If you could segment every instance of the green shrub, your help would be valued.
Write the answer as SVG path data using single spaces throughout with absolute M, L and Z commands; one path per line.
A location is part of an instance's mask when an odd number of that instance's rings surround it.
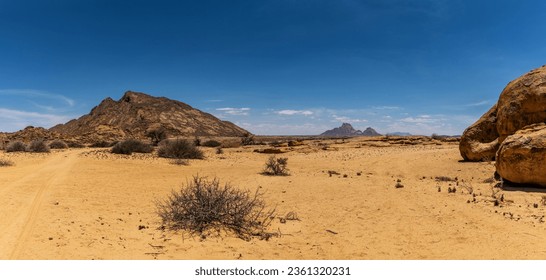
M 172 191 L 171 195 L 165 200 L 157 203 L 158 213 L 162 220 L 163 227 L 172 230 L 183 230 L 193 235 L 198 235 L 204 238 L 211 233 L 230 232 L 235 233 L 238 237 L 248 241 L 255 235 L 267 240 L 272 234 L 265 232 L 274 217 L 274 210 L 266 210 L 266 206 L 262 198 L 262 194 L 257 191 L 253 193 L 247 190 L 241 190 L 228 184 L 221 186 L 218 179 L 209 180 L 196 176 L 184 187 L 178 191 Z
M 186 140 L 180 139 L 173 140 L 166 140 L 161 143 L 158 150 L 158 157 L 177 159 L 203 159 L 204 155 L 202 151 L 194 145 Z
M 130 155 L 133 153 L 149 153 L 153 151 L 153 148 L 149 145 L 142 142 L 138 140 L 133 139 L 129 139 L 118 143 L 112 147 L 111 152 L 115 154 L 123 154 Z
M 6 150 L 6 152 L 22 152 L 26 151 L 26 144 L 20 141 L 14 141 L 16 142 L 11 142 L 7 145 Z
M 44 140 L 34 140 L 29 144 L 28 149 L 29 152 L 42 153 L 46 153 L 50 152 L 50 148 L 49 147 Z

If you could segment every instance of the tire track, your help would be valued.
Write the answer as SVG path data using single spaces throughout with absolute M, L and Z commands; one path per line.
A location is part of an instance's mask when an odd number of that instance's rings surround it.
M 32 232 L 33 227 L 40 213 L 40 210 L 47 195 L 50 190 L 63 183 L 77 159 L 78 151 L 66 151 L 54 155 L 51 159 L 44 162 L 27 176 L 13 182 L 2 190 L 2 198 L 8 193 L 16 188 L 28 188 L 29 195 L 21 198 L 16 195 L 15 199 L 18 207 L 15 212 L 9 213 L 4 213 L 2 219 L 3 228 L 0 235 L 0 258 L 5 259 L 18 259 L 25 248 L 28 240 Z

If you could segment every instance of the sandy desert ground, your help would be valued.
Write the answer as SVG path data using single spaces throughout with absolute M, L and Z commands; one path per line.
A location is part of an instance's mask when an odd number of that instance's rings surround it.
M 503 196 L 504 200 L 496 207 L 492 195 L 492 178 L 495 168 L 492 162 L 461 162 L 457 143 L 430 142 L 414 145 L 381 141 L 377 138 L 354 138 L 349 140 L 306 140 L 306 145 L 286 149 L 291 176 L 277 177 L 259 175 L 269 155 L 252 152 L 256 146 L 223 149 L 225 153 L 218 156 L 213 148 L 205 148 L 206 160 L 191 160 L 189 166 L 172 165 L 171 161 L 147 154 L 135 154 L 131 156 L 112 155 L 105 149 L 67 149 L 46 154 L 0 153 L 0 157 L 15 162 L 13 167 L 0 167 L 0 259 L 546 259 L 546 225 L 544 221 L 546 207 L 540 202 L 545 191 L 528 188 L 512 188 L 498 189 L 497 198 Z M 166 197 L 172 189 L 178 189 L 196 174 L 218 178 L 235 186 L 252 190 L 259 188 L 265 192 L 264 200 L 281 216 L 293 211 L 301 219 L 282 223 L 276 218 L 270 228 L 283 234 L 268 240 L 253 239 L 247 242 L 231 235 L 205 239 L 182 237 L 181 233 L 160 231 L 155 202 Z M 456 177 L 458 181 L 436 181 L 439 176 Z M 456 193 L 447 193 L 448 187 L 457 187 Z M 394 188 L 398 178 L 405 187 Z M 475 196 L 462 186 L 472 186 Z M 340 175 L 329 176 L 328 171 L 338 171 Z M 324 143 L 328 143 L 329 149 L 322 149 Z

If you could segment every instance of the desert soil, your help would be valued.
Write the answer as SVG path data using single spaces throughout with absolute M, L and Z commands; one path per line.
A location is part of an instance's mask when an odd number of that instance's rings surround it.
M 227 148 L 218 156 L 213 148 L 205 148 L 206 160 L 191 160 L 189 166 L 174 165 L 169 160 L 141 154 L 129 156 L 112 155 L 105 149 L 71 149 L 42 154 L 18 153 L 0 153 L 0 157 L 15 162 L 14 166 L 0 168 L 0 259 L 542 259 L 546 258 L 546 226 L 544 219 L 546 208 L 541 201 L 544 190 L 528 188 L 494 189 L 492 178 L 495 168 L 492 162 L 461 162 L 457 143 L 393 143 L 366 138 L 355 138 L 345 141 L 307 140 L 303 146 L 285 149 L 291 175 L 277 177 L 260 175 L 268 155 L 253 152 L 258 146 Z M 159 229 L 161 221 L 156 213 L 156 202 L 165 198 L 174 189 L 178 189 L 197 174 L 247 189 L 265 191 L 264 199 L 276 212 L 279 218 L 290 212 L 296 213 L 299 220 L 273 221 L 270 230 L 281 234 L 266 241 L 257 239 L 246 241 L 231 235 L 202 239 Z M 441 175 L 458 181 L 436 181 Z M 448 193 L 447 188 L 456 187 L 456 193 Z M 493 192 L 500 203 L 497 207 L 494 202 Z M 404 188 L 395 188 L 398 179 Z M 337 171 L 339 175 L 329 175 L 328 171 Z M 465 186 L 472 187 L 473 195 Z

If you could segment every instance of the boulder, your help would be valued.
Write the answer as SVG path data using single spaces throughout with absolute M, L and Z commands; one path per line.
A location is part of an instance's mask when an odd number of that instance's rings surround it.
M 533 184 L 546 186 L 546 158 L 546 124 L 541 123 L 528 126 L 507 137 L 500 146 L 497 153 L 496 168 L 498 174 L 503 178 L 511 182 L 525 184 Z
M 499 142 L 502 143 L 506 138 L 525 126 L 546 121 L 546 67 L 544 66 L 531 71 L 509 83 L 502 92 L 497 103 L 497 131 L 499 135 Z
M 542 66 L 525 74 L 509 83 L 502 92 L 497 103 L 476 122 L 466 129 L 462 135 L 459 148 L 462 157 L 466 160 L 470 161 L 493 160 L 500 144 L 508 137 L 520 129 L 529 125 L 546 121 L 546 66 Z
M 460 153 L 464 160 L 471 161 L 476 161 L 493 160 L 497 151 L 499 145 L 498 141 L 497 124 L 496 125 L 497 119 L 496 115 L 497 111 L 497 106 L 495 105 L 477 121 L 465 130 L 461 138 L 459 145 Z

